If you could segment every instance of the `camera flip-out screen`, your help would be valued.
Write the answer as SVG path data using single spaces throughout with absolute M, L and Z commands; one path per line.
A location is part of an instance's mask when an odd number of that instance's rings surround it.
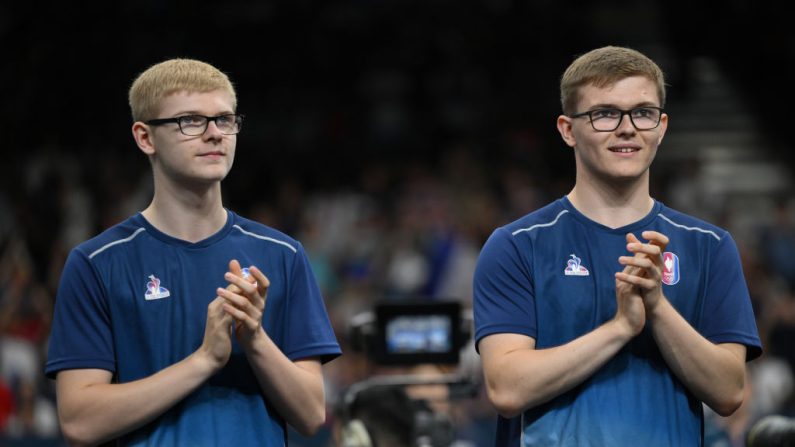
M 378 339 L 376 345 L 376 356 L 381 364 L 393 364 L 444 363 L 453 364 L 458 362 L 460 349 L 462 344 L 460 304 L 456 302 L 421 302 L 417 303 L 382 303 L 375 307 Z

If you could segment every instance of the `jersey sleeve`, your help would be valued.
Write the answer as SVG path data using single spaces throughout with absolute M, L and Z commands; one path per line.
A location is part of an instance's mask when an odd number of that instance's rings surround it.
M 295 256 L 290 277 L 289 296 L 289 309 L 287 315 L 287 335 L 283 349 L 286 356 L 292 360 L 310 357 L 320 357 L 323 363 L 330 361 L 340 355 L 341 351 L 332 328 L 317 282 L 303 248 L 300 248 Z
M 476 348 L 483 337 L 497 333 L 516 333 L 536 338 L 537 334 L 534 288 L 529 268 L 530 262 L 527 258 L 531 252 L 527 249 L 522 257 L 515 243 L 514 236 L 504 229 L 498 229 L 489 238 L 480 253 L 474 275 L 473 294 L 474 298 L 473 309 L 474 315 Z
M 62 273 L 56 299 L 45 373 L 49 378 L 54 378 L 58 371 L 69 369 L 102 369 L 115 372 L 115 356 L 113 348 L 110 313 L 105 296 L 104 289 L 96 271 L 85 254 L 78 250 L 73 250 L 68 257 Z
M 706 296 L 701 324 L 699 329 L 703 336 L 714 343 L 738 343 L 747 346 L 747 359 L 751 360 L 761 355 L 762 350 L 755 319 L 746 282 L 743 273 L 739 254 L 735 242 L 727 233 L 719 242 L 715 251 L 710 258 L 709 273 Z

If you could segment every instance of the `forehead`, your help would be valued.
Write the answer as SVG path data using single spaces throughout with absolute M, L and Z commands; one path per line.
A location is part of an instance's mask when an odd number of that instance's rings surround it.
M 182 113 L 195 113 L 209 116 L 213 116 L 224 113 L 234 113 L 234 100 L 231 94 L 224 90 L 219 89 L 208 92 L 196 92 L 181 90 L 167 95 L 160 102 L 160 114 L 166 116 L 171 116 Z
M 660 106 L 660 100 L 655 82 L 643 76 L 631 76 L 606 86 L 598 87 L 592 84 L 583 85 L 580 89 L 578 106 L 577 110 L 585 110 L 598 106 L 613 106 L 621 108 L 629 108 L 641 105 L 649 105 Z

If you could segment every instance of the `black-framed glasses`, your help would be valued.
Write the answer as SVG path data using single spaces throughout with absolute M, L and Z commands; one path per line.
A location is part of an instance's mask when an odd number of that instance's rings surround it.
M 587 116 L 594 130 L 601 132 L 608 132 L 615 131 L 620 125 L 623 119 L 624 115 L 628 115 L 633 126 L 639 131 L 650 130 L 655 128 L 659 125 L 664 109 L 657 107 L 646 106 L 642 107 L 638 107 L 628 110 L 623 110 L 616 108 L 602 108 L 574 114 L 569 118 L 577 118 Z
M 171 123 L 177 123 L 181 132 L 185 135 L 190 136 L 196 136 L 203 135 L 206 131 L 211 121 L 215 123 L 216 126 L 222 134 L 231 135 L 239 133 L 242 127 L 244 115 L 240 114 L 225 114 L 211 117 L 200 115 L 187 115 L 171 118 L 152 119 L 144 122 L 145 124 L 152 125 L 161 125 Z

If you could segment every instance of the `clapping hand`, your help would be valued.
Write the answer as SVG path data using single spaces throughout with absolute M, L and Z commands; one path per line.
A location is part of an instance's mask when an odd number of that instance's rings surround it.
M 229 271 L 225 273 L 224 279 L 229 282 L 230 287 L 217 289 L 218 296 L 224 299 L 223 310 L 234 319 L 234 333 L 239 342 L 244 346 L 249 345 L 255 337 L 259 335 L 262 327 L 262 318 L 265 306 L 269 284 L 269 280 L 257 267 L 253 266 L 244 271 L 237 260 L 230 260 L 229 265 Z

